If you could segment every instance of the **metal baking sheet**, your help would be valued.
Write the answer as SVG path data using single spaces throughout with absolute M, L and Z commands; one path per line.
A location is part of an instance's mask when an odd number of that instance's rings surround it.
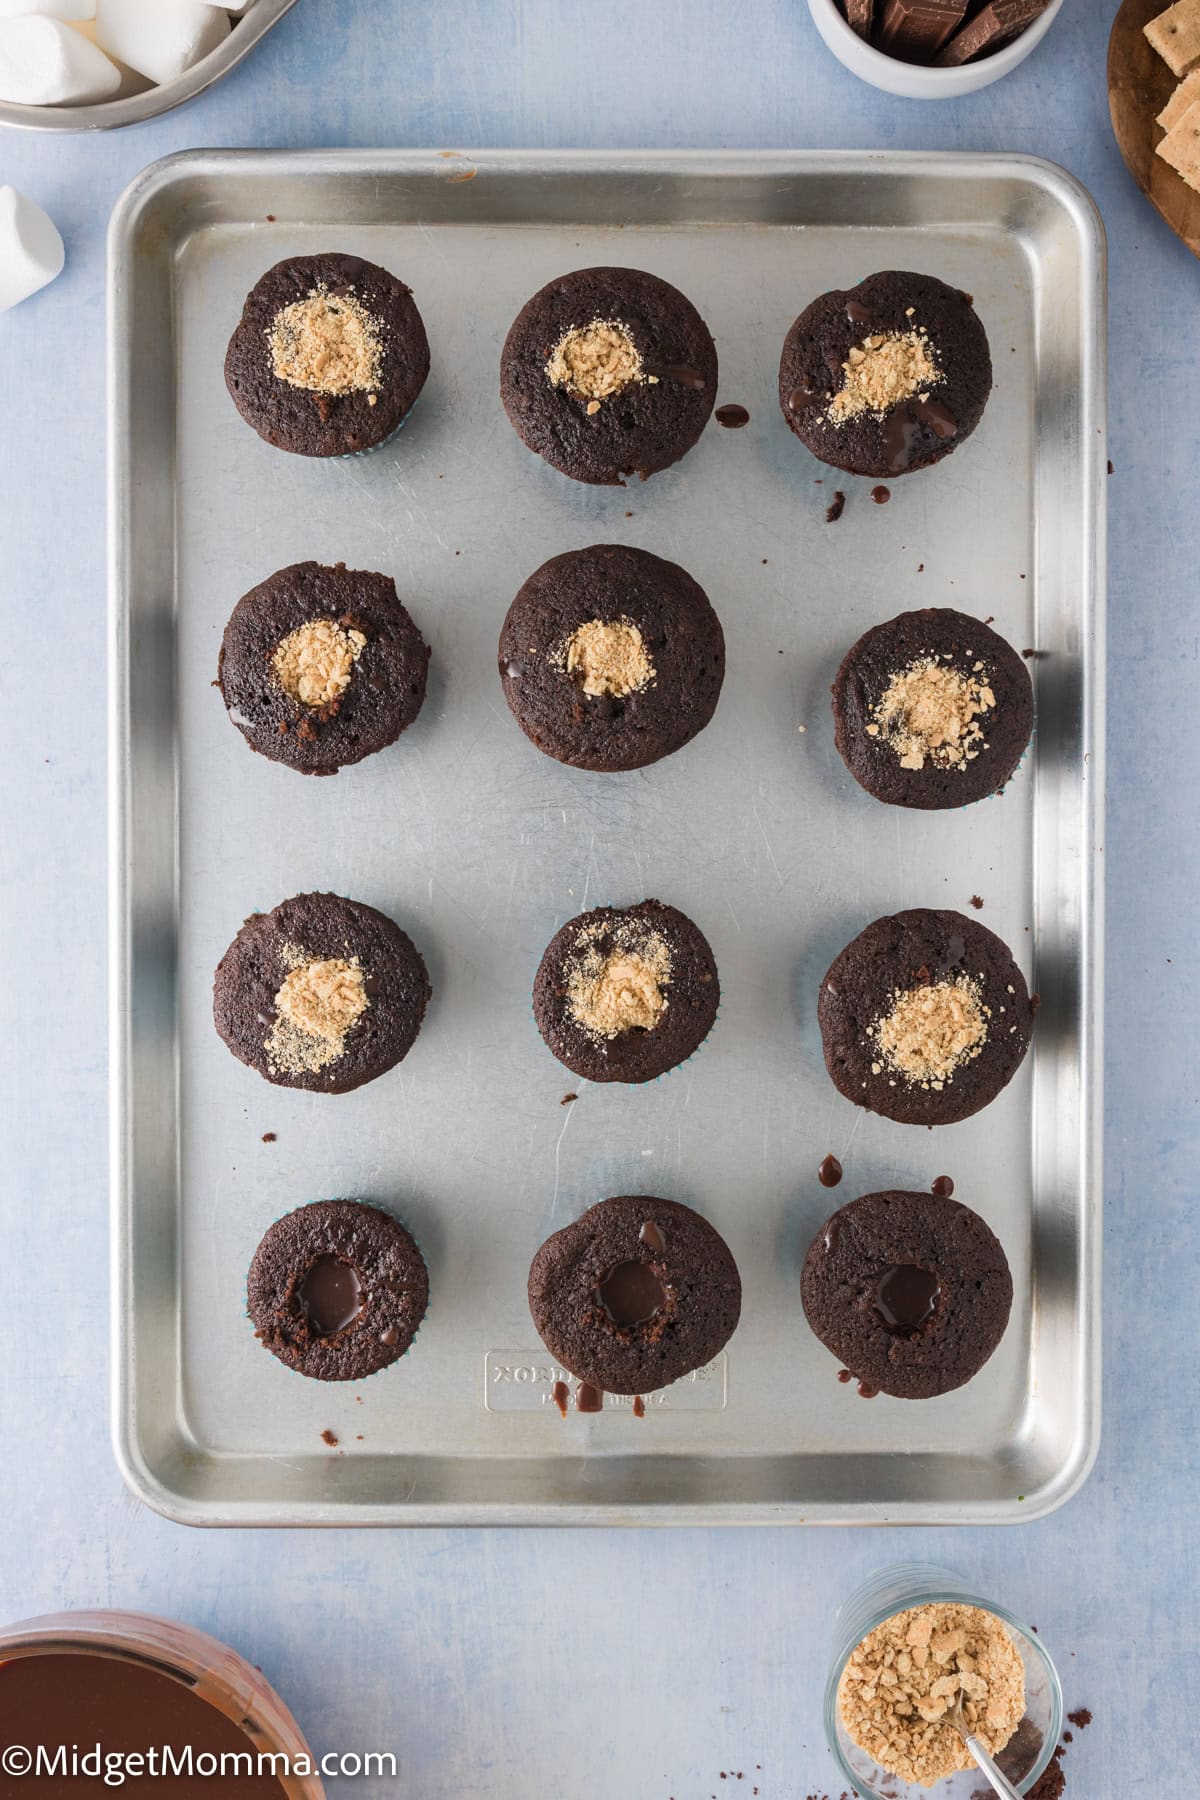
M 148 168 L 118 205 L 111 234 L 113 1150 L 115 1443 L 127 1480 L 151 1506 L 192 1524 L 997 1522 L 1033 1518 L 1065 1500 L 1085 1477 L 1098 1442 L 1098 1351 L 1104 250 L 1095 208 L 1069 175 L 1028 157 L 889 154 L 250 153 L 191 153 Z M 710 593 L 728 635 L 728 679 L 713 723 L 682 754 L 628 777 L 574 772 L 537 754 L 507 715 L 494 664 L 499 624 L 521 580 L 552 553 L 608 538 L 682 561 Z M 606 260 L 650 267 L 693 297 L 719 341 L 722 400 L 749 408 L 746 430 L 709 429 L 680 466 L 620 491 L 570 484 L 521 447 L 497 400 L 498 350 L 519 305 L 555 273 Z M 1034 1051 L 1010 1088 L 979 1117 L 932 1134 L 869 1116 L 841 1100 L 824 1073 L 814 1015 L 818 981 L 832 955 L 873 916 L 911 905 L 968 907 L 975 894 L 1043 997 Z M 972 292 L 993 345 L 997 387 L 979 431 L 939 468 L 894 483 L 890 505 L 815 462 L 784 427 L 773 391 L 782 336 L 808 298 L 885 266 L 928 270 Z M 560 1418 L 525 1299 L 526 1268 L 541 1239 L 602 1195 L 656 1191 L 699 1207 L 729 1239 L 745 1280 L 743 1321 L 717 1365 L 649 1405 Z M 925 1187 L 940 1173 L 995 1226 L 1013 1266 L 1017 1299 L 1002 1347 L 969 1387 L 932 1402 L 861 1401 L 804 1324 L 797 1287 L 804 1247 L 833 1204 L 882 1185 Z M 428 701 L 401 744 L 330 781 L 311 781 L 249 754 L 211 685 L 223 623 L 238 596 L 278 566 L 307 557 L 388 571 L 434 649 Z M 345 1098 L 276 1090 L 228 1055 L 210 1022 L 211 971 L 246 914 L 320 887 L 380 905 L 410 931 L 429 961 L 435 997 L 415 1050 L 397 1071 Z M 1039 651 L 1037 742 L 1003 796 L 943 815 L 887 809 L 856 788 L 832 748 L 827 686 L 842 651 L 870 623 L 929 602 L 956 605 Z M 271 451 L 238 419 L 222 385 L 222 351 L 247 289 L 276 258 L 333 247 L 379 260 L 412 284 L 433 344 L 433 375 L 403 435 L 373 455 L 317 463 Z M 580 1085 L 544 1049 L 530 1015 L 531 975 L 557 925 L 590 904 L 649 896 L 677 902 L 710 936 L 722 977 L 723 1009 L 711 1038 L 681 1070 L 641 1089 Z M 408 1358 L 365 1383 L 323 1386 L 292 1375 L 256 1344 L 244 1314 L 244 1272 L 263 1229 L 292 1205 L 324 1195 L 362 1195 L 398 1210 L 418 1235 L 431 1269 L 432 1308 Z M 830 1150 L 847 1171 L 835 1195 L 815 1179 Z M 850 496 L 838 524 L 823 517 L 837 486 Z

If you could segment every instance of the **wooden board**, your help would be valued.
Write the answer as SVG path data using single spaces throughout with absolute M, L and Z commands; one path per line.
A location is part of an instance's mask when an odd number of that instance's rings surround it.
M 1126 163 L 1142 191 L 1170 227 L 1196 256 L 1200 256 L 1200 192 L 1193 190 L 1171 166 L 1154 153 L 1164 134 L 1156 120 L 1177 85 L 1177 79 L 1146 39 L 1143 28 L 1149 20 L 1165 9 L 1168 0 L 1122 0 L 1110 36 L 1107 72 L 1111 118 L 1116 140 Z

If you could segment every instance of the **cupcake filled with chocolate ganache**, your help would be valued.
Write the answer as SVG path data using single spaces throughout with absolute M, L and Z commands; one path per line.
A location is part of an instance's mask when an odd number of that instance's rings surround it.
M 955 610 L 927 608 L 903 614 L 864 633 L 844 657 L 831 688 L 837 748 L 852 776 L 874 797 L 887 803 L 925 809 L 953 808 L 995 793 L 1007 783 L 1028 745 L 1033 725 L 1033 690 L 1026 664 L 1010 645 L 987 626 Z
M 712 411 L 717 392 L 717 355 L 709 330 L 691 302 L 669 283 L 636 268 L 598 267 L 576 271 L 548 283 L 521 309 L 508 334 L 501 358 L 501 398 L 512 425 L 527 446 L 568 477 L 589 484 L 616 485 L 635 473 L 643 478 L 678 461 L 696 443 Z
M 546 754 L 572 766 L 598 771 L 622 771 L 645 767 L 683 747 L 708 724 L 716 708 L 726 670 L 723 627 L 703 590 L 682 567 L 632 546 L 596 545 L 551 558 L 528 578 L 511 604 L 500 634 L 498 667 L 507 702 L 522 731 Z
M 788 426 L 821 461 L 849 473 L 887 479 L 932 465 L 951 453 L 979 424 L 992 386 L 992 370 L 987 337 L 968 295 L 928 275 L 888 270 L 871 276 L 850 291 L 834 290 L 815 299 L 795 321 L 785 339 L 779 371 L 779 400 Z
M 961 1121 L 987 1106 L 1013 1078 L 1029 1047 L 1036 1007 L 1008 947 L 989 929 L 957 912 L 917 909 L 876 919 L 837 956 L 822 982 L 817 1008 L 827 1070 L 840 1092 L 855 1104 L 899 1122 L 931 1126 Z
M 322 1381 L 359 1381 L 398 1360 L 409 1349 L 426 1313 L 429 1293 L 428 1271 L 414 1238 L 396 1218 L 377 1207 L 348 1199 L 305 1204 L 276 1221 L 267 1231 L 254 1254 L 247 1281 L 247 1309 L 257 1337 L 274 1356 L 300 1374 Z
M 533 1011 L 539 1031 L 550 1050 L 571 1072 L 592 1081 L 638 1083 L 651 1080 L 689 1058 L 708 1034 L 716 1018 L 721 993 L 711 947 L 697 926 L 679 910 L 654 899 L 624 909 L 604 907 L 579 915 L 559 929 L 545 951 L 534 982 Z
M 1003 1248 L 985 1221 L 966 1205 L 926 1192 L 887 1191 L 868 1194 L 844 1205 L 828 1219 L 808 1250 L 801 1277 L 801 1300 L 811 1330 L 867 1391 L 908 1399 L 928 1399 L 960 1387 L 975 1376 L 995 1351 L 1008 1324 L 1013 1294 L 1012 1277 Z
M 593 1205 L 578 1220 L 553 1234 L 535 1253 L 528 1279 L 528 1298 L 534 1325 L 553 1356 L 573 1375 L 604 1393 L 642 1394 L 660 1389 L 712 1361 L 732 1336 L 741 1314 L 741 1281 L 735 1261 L 723 1238 L 705 1219 L 687 1206 L 654 1196 L 616 1196 Z
M 339 457 L 375 448 L 402 425 L 426 381 L 430 366 L 429 347 L 423 323 L 408 286 L 379 266 L 347 253 L 324 253 L 287 259 L 266 272 L 251 291 L 225 354 L 225 380 L 237 410 L 265 441 L 283 450 L 312 457 Z
M 324 776 L 392 744 L 416 717 L 424 700 L 429 649 L 387 575 L 305 562 L 278 571 L 239 599 L 226 627 L 219 656 L 217 684 L 232 719 L 253 750 L 305 773 Z
M 417 1036 L 431 992 L 423 957 L 404 931 L 374 907 L 325 892 L 297 896 L 247 919 L 217 967 L 214 983 L 214 1018 L 217 1031 L 234 1055 L 273 1084 L 328 1093 L 346 1093 L 386 1072 L 407 1055 Z

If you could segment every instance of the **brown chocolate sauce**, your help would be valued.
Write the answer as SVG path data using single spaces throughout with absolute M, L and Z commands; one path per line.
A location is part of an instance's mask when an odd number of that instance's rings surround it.
M 935 1312 L 941 1292 L 940 1283 L 936 1274 L 917 1265 L 891 1265 L 882 1274 L 876 1288 L 875 1309 L 889 1331 L 899 1335 L 916 1332 Z
M 802 411 L 812 407 L 824 404 L 826 396 L 799 386 L 792 389 L 789 395 L 788 401 L 789 411 Z
M 564 1420 L 567 1416 L 569 1397 L 569 1388 L 566 1382 L 560 1379 L 554 1382 L 552 1389 L 552 1398 L 559 1411 Z
M 845 493 L 839 490 L 835 490 L 832 501 L 826 509 L 825 518 L 826 523 L 834 523 L 841 517 L 844 510 L 846 498 Z
M 603 1410 L 603 1390 L 581 1380 L 576 1390 L 575 1401 L 576 1409 L 582 1413 L 598 1413 Z
M 878 505 L 885 505 L 890 501 L 891 495 L 890 489 L 886 485 L 878 484 L 871 489 L 871 499 Z
M 839 1370 L 837 1379 L 840 1383 L 847 1384 L 853 1379 L 852 1372 L 846 1369 Z
M 81 1760 L 100 1743 L 103 1755 L 139 1753 L 169 1745 L 178 1759 L 190 1745 L 194 1768 L 200 1759 L 243 1757 L 274 1751 L 275 1745 L 254 1731 L 253 1721 L 235 1722 L 207 1698 L 193 1678 L 126 1657 L 57 1650 L 17 1656 L 0 1663 L 0 1720 L 20 1721 L 20 1741 L 28 1746 L 66 1747 L 66 1763 L 61 1773 L 40 1773 L 4 1786 L 5 1793 L 21 1788 L 33 1800 L 79 1800 L 83 1792 L 109 1792 Z M 236 1784 L 200 1774 L 172 1776 L 164 1781 L 130 1775 L 127 1784 L 131 1791 L 169 1790 L 173 1800 L 215 1800 L 216 1789 L 235 1787 L 244 1800 L 285 1800 L 284 1786 L 275 1774 L 247 1774 L 243 1763 Z M 71 1761 L 78 1754 L 78 1771 L 72 1774 Z
M 849 299 L 846 304 L 845 310 L 847 318 L 856 325 L 864 325 L 873 321 L 876 316 L 872 310 L 854 299 Z
M 645 1417 L 646 1408 L 644 1398 L 640 1395 L 635 1395 L 633 1400 L 632 1407 L 633 1415 L 637 1418 L 641 1419 Z
M 747 409 L 743 405 L 730 403 L 716 408 L 715 417 L 721 426 L 731 429 L 740 429 L 749 423 L 750 415 Z
M 639 1235 L 639 1239 L 653 1254 L 661 1256 L 665 1250 L 665 1239 L 659 1226 L 654 1221 L 648 1220 L 642 1225 Z
M 947 440 L 956 436 L 958 428 L 957 421 L 949 409 L 941 401 L 930 399 L 917 400 L 910 404 L 918 421 L 927 425 L 940 440 Z
M 946 1175 L 940 1175 L 935 1177 L 931 1185 L 931 1191 L 935 1196 L 949 1198 L 954 1194 L 954 1183 L 952 1178 Z
M 858 1386 L 858 1393 L 860 1397 L 868 1400 L 878 1397 L 880 1390 L 863 1380 L 860 1380 Z
M 818 1179 L 823 1187 L 830 1188 L 837 1187 L 843 1176 L 842 1166 L 836 1157 L 830 1152 L 824 1158 L 818 1168 Z
M 359 1314 L 363 1298 L 362 1287 L 354 1267 L 337 1255 L 322 1255 L 315 1259 L 296 1285 L 296 1298 L 312 1333 L 322 1338 L 330 1337 L 349 1326 Z
M 380 1335 L 380 1342 L 387 1347 L 393 1347 L 399 1340 L 399 1330 L 394 1326 L 388 1326 Z
M 650 1265 L 638 1259 L 630 1259 L 617 1264 L 604 1276 L 593 1291 L 593 1299 L 618 1329 L 629 1330 L 647 1322 L 660 1311 L 666 1300 L 666 1289 Z
M 646 365 L 647 373 L 654 375 L 661 379 L 671 380 L 692 391 L 703 392 L 707 384 L 704 375 L 692 365 L 685 363 L 680 364 Z

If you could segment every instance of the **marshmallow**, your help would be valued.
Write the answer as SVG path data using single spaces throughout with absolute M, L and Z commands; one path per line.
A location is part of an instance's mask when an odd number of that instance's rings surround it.
M 102 49 L 160 85 L 179 76 L 217 47 L 230 32 L 230 20 L 224 8 L 207 4 L 205 0 L 97 0 L 96 39 Z
M 69 23 L 94 19 L 96 11 L 96 0 L 0 0 L 0 19 L 32 15 L 53 17 Z
M 28 104 L 86 104 L 111 98 L 120 85 L 120 74 L 106 55 L 87 38 L 56 18 L 27 16 L 0 20 L 0 100 Z
M 62 238 L 51 220 L 37 203 L 11 186 L 0 186 L 0 312 L 4 312 L 30 296 L 55 278 L 63 269 L 65 256 Z

